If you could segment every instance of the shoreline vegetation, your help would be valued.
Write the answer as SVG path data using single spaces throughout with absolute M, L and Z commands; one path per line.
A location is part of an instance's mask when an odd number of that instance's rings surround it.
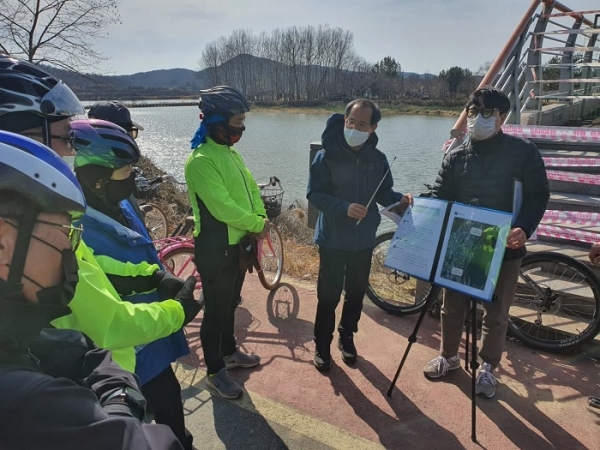
M 442 102 L 437 102 L 425 100 L 418 100 L 406 102 L 379 102 L 374 99 L 379 105 L 384 117 L 388 115 L 426 115 L 452 117 L 458 117 L 465 106 L 462 101 Z M 337 112 L 343 112 L 347 102 L 287 102 L 283 103 L 271 102 L 257 102 L 251 103 L 251 111 L 258 112 L 268 112 L 298 114 L 329 114 Z M 128 108 L 163 106 L 192 106 L 197 104 L 197 98 L 182 98 L 178 101 L 174 99 L 165 100 L 157 99 L 122 101 Z

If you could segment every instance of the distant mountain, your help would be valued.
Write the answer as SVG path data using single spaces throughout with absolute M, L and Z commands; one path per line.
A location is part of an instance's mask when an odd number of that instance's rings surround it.
M 52 67 L 45 68 L 69 85 L 82 100 L 95 100 L 119 98 L 128 99 L 193 96 L 197 95 L 198 90 L 212 86 L 211 76 L 208 70 L 197 71 L 181 68 L 156 70 L 128 75 L 99 75 L 91 74 L 81 75 L 68 71 Z M 265 77 L 273 70 L 281 71 L 285 67 L 280 63 L 267 59 L 244 54 L 235 57 L 221 65 L 216 69 L 222 73 L 231 72 L 241 64 L 246 67 L 252 66 L 256 76 Z M 438 77 L 435 75 L 404 72 L 405 80 L 411 79 L 430 80 Z M 315 65 L 311 70 L 317 69 Z
M 123 75 L 118 77 L 133 86 L 150 87 L 186 87 L 197 90 L 206 87 L 209 81 L 205 70 L 199 72 L 188 69 L 178 68 L 170 69 L 155 70 L 147 72 L 142 72 L 131 75 Z

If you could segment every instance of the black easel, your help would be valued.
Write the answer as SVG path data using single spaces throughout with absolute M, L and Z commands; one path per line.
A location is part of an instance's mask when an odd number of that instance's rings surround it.
M 465 367 L 467 371 L 470 366 L 471 372 L 471 416 L 472 434 L 471 438 L 473 442 L 477 442 L 476 431 L 476 383 L 477 369 L 479 365 L 477 358 L 477 299 L 470 297 L 471 313 L 471 318 L 470 322 L 471 328 L 466 330 L 466 342 Z M 437 298 L 437 295 L 429 295 L 423 307 L 416 323 L 413 331 L 408 338 L 408 344 L 386 396 L 391 397 L 394 388 L 400 373 L 404 365 L 413 343 L 417 342 L 417 334 L 426 313 L 429 309 L 430 304 Z M 470 364 L 468 364 L 469 358 L 469 333 L 471 333 L 471 357 Z

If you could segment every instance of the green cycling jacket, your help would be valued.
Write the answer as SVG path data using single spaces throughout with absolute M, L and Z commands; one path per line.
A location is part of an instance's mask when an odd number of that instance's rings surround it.
M 202 220 L 196 196 L 203 202 L 211 215 L 218 221 L 227 225 L 228 245 L 235 245 L 249 232 L 258 233 L 263 230 L 266 212 L 260 195 L 260 191 L 252 175 L 245 165 L 240 155 L 235 148 L 217 143 L 208 136 L 206 142 L 197 147 L 188 158 L 185 168 L 185 174 L 190 200 L 193 210 L 195 222 L 194 236 L 198 236 L 202 231 Z
M 175 300 L 168 300 L 147 304 L 135 304 L 121 300 L 120 296 L 107 278 L 106 274 L 130 277 L 151 275 L 159 268 L 156 264 L 142 263 L 138 264 L 124 263 L 105 256 L 95 256 L 92 251 L 82 240 L 76 252 L 79 267 L 78 274 L 79 278 L 74 297 L 69 304 L 72 313 L 54 320 L 51 324 L 57 328 L 78 330 L 89 336 L 97 346 L 112 351 L 113 359 L 124 369 L 134 372 L 136 360 L 134 346 L 145 344 L 170 335 L 180 329 L 184 320 L 184 314 L 181 304 Z

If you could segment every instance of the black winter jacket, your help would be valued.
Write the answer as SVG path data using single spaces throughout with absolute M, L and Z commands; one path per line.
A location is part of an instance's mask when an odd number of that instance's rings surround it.
M 545 211 L 549 197 L 549 187 L 543 160 L 537 148 L 532 142 L 504 134 L 501 130 L 497 135 L 485 141 L 467 142 L 446 154 L 434 186 L 433 197 L 512 213 L 514 181 L 518 180 L 522 182 L 523 199 L 521 209 L 513 225 L 514 228 L 521 228 L 529 238 L 537 227 Z M 518 249 L 506 249 L 504 260 L 515 259 L 524 256 L 526 250 L 524 246 Z
M 357 226 L 357 220 L 347 216 L 348 207 L 352 202 L 366 206 L 389 167 L 386 155 L 376 148 L 378 139 L 374 132 L 359 151 L 352 150 L 344 139 L 344 115 L 334 113 L 328 120 L 322 139 L 323 150 L 319 151 L 311 165 L 307 193 L 307 199 L 320 211 L 315 231 L 315 242 L 320 246 L 334 249 L 355 251 L 375 247 L 377 229 L 381 219 L 377 204 L 387 206 L 402 199 L 403 194 L 393 191 L 393 176 L 389 171 L 370 206 L 366 217 Z
M 30 349 L 30 354 L 10 352 L 0 346 L 0 450 L 40 449 L 49 450 L 93 449 L 130 450 L 180 450 L 182 446 L 167 426 L 161 425 L 143 424 L 132 415 L 126 405 L 110 404 L 109 398 L 115 391 L 122 388 L 138 389 L 136 376 L 125 371 L 113 362 L 109 351 L 87 346 L 91 343 L 81 333 L 69 330 L 47 330 L 48 340 L 39 340 Z

